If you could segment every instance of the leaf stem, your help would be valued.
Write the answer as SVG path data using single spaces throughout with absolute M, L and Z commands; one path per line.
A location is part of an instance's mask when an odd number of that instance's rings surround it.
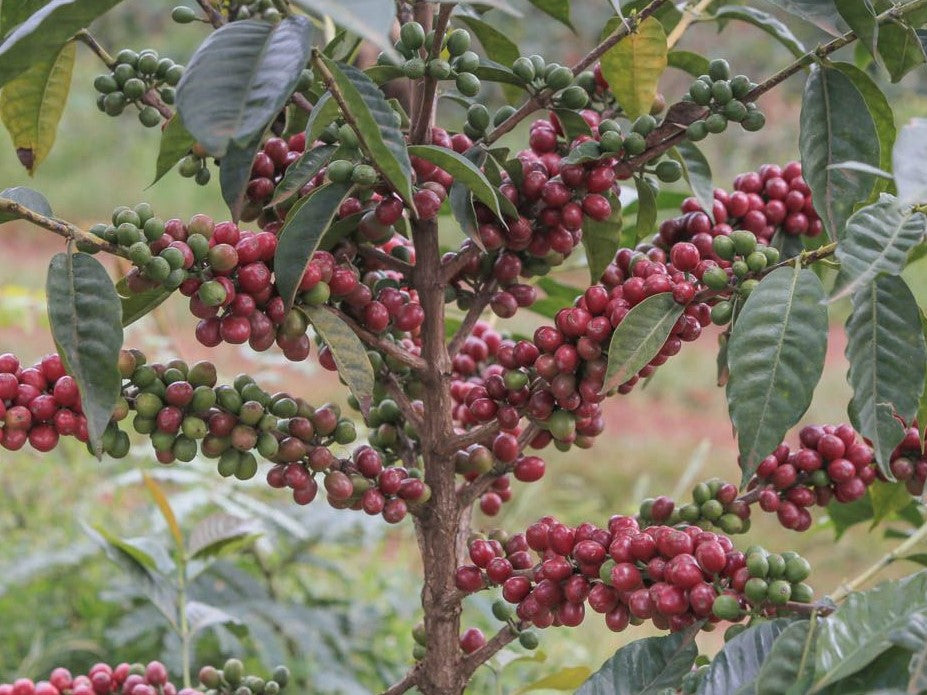
M 8 198 L 0 198 L 0 211 L 7 212 L 56 234 L 70 241 L 79 241 L 94 245 L 100 249 L 118 256 L 126 257 L 126 253 L 118 246 L 110 243 L 68 222 L 40 214 Z

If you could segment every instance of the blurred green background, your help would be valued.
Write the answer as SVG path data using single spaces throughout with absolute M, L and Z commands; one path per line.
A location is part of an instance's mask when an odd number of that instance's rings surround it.
M 263 670 L 285 657 L 315 693 L 364 693 L 380 688 L 411 665 L 411 626 L 417 622 L 418 565 L 412 524 L 390 529 L 355 514 L 332 512 L 322 501 L 300 510 L 262 485 L 221 484 L 208 461 L 161 469 L 142 441 L 127 460 L 97 462 L 70 439 L 50 454 L 0 452 L 0 677 L 41 676 L 59 662 L 81 670 L 98 659 L 143 660 L 161 654 L 177 669 L 177 643 L 125 575 L 90 543 L 80 524 L 100 524 L 121 537 L 153 535 L 168 543 L 165 525 L 139 480 L 139 470 L 158 474 L 187 533 L 206 514 L 222 510 L 258 520 L 265 532 L 259 541 L 237 554 L 222 558 L 203 575 L 196 591 L 247 617 L 251 635 L 236 627 L 207 631 L 198 645 L 195 663 L 214 661 L 242 649 L 250 665 Z M 716 475 L 737 480 L 736 451 L 724 399 L 714 377 L 715 337 L 709 334 L 658 370 L 650 385 L 607 404 L 607 428 L 596 449 L 565 454 L 549 452 L 547 477 L 528 488 L 516 483 L 516 495 L 496 519 L 476 518 L 475 528 L 519 530 L 546 512 L 572 524 L 587 520 L 603 524 L 612 513 L 631 512 L 644 495 L 681 495 L 698 479 Z M 46 193 L 57 215 L 86 226 L 107 219 L 115 206 L 149 200 L 158 216 L 188 218 L 197 211 L 226 218 L 216 182 L 202 188 L 172 172 L 150 189 L 160 131 L 145 129 L 130 115 L 112 119 L 97 112 L 91 83 L 102 64 L 81 45 L 72 90 L 54 150 L 32 179 L 20 168 L 5 132 L 0 132 L 0 188 L 24 184 Z M 260 355 L 230 345 L 208 352 L 192 340 L 194 320 L 179 297 L 128 330 L 125 342 L 154 358 L 214 359 L 225 378 L 247 370 L 267 388 L 311 394 L 313 402 L 345 401 L 335 379 L 311 361 L 295 367 L 272 352 Z M 44 272 L 50 256 L 64 247 L 57 237 L 15 222 L 0 229 L 0 352 L 15 351 L 28 363 L 53 349 L 44 312 Z M 548 629 L 536 654 L 513 647 L 481 671 L 472 692 L 509 692 L 565 667 L 595 667 L 626 640 L 644 636 L 645 628 L 615 636 L 593 614 L 580 629 Z M 729 188 L 734 175 L 767 162 L 784 163 L 796 157 L 802 79 L 799 75 L 761 100 L 769 125 L 759 134 L 746 135 L 736 127 L 703 143 L 718 185 Z M 796 548 L 813 562 L 812 584 L 823 593 L 870 564 L 887 544 L 860 526 L 835 543 L 825 518 L 805 535 L 784 531 L 773 520 L 757 518 L 744 546 L 757 541 L 774 550 Z M 108 50 L 153 48 L 184 63 L 207 31 L 199 24 L 177 27 L 169 21 L 170 2 L 127 2 L 100 21 L 93 31 Z M 573 0 L 578 37 L 529 8 L 521 20 L 490 14 L 527 54 L 538 52 L 568 65 L 588 49 L 610 13 L 609 0 Z M 728 59 L 735 70 L 759 79 L 789 62 L 790 54 L 751 26 L 733 23 L 719 35 L 714 24 L 694 25 L 678 47 Z M 839 322 L 846 308 L 836 305 L 826 371 L 805 422 L 838 422 L 845 418 L 844 341 Z M 927 112 L 924 79 L 917 73 L 887 88 L 899 123 Z M 464 623 L 493 630 L 488 598 L 470 600 Z M 684 93 L 691 78 L 670 69 L 660 87 L 671 103 Z M 824 38 L 815 28 L 789 18 L 796 33 L 811 47 Z M 927 283 L 916 265 L 908 274 L 921 303 L 927 303 Z M 713 652 L 721 638 L 715 633 L 700 638 L 704 651 Z M 452 129 L 462 113 L 450 106 L 441 115 Z M 578 286 L 586 282 L 583 271 L 559 278 Z M 530 315 L 518 319 L 522 332 L 541 319 Z

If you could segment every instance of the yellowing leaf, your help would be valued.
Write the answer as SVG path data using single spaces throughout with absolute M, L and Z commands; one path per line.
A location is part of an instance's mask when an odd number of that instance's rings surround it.
M 603 55 L 601 59 L 602 73 L 616 99 L 627 115 L 632 119 L 649 112 L 656 94 L 659 80 L 666 68 L 668 48 L 665 31 L 657 19 L 650 17 L 643 21 L 636 31 L 621 41 Z M 608 35 L 617 27 L 621 20 L 615 17 L 608 24 L 603 34 Z
M 31 175 L 46 156 L 54 143 L 59 122 L 66 104 L 71 82 L 76 50 L 75 42 L 68 42 L 53 57 L 38 62 L 5 85 L 0 93 L 0 118 L 10 134 L 20 160 Z

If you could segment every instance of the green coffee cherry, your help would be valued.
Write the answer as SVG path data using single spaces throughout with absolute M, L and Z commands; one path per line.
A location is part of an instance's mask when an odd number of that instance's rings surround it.
M 713 601 L 712 611 L 715 616 L 722 620 L 736 620 L 741 616 L 742 612 L 738 601 L 734 596 L 726 595 L 720 595 Z
M 467 122 L 476 130 L 480 132 L 484 131 L 489 127 L 490 119 L 490 115 L 488 110 L 483 104 L 474 104 L 467 110 Z
M 731 320 L 733 316 L 733 311 L 734 307 L 732 302 L 722 300 L 712 307 L 710 315 L 712 323 L 720 326 L 727 325 Z M 720 518 L 719 514 L 716 518 Z
M 106 95 L 103 101 L 104 112 L 111 116 L 119 116 L 123 111 L 127 101 L 125 95 L 120 91 L 115 91 Z
M 410 79 L 417 79 L 422 78 L 425 74 L 425 63 L 423 59 L 417 56 L 404 63 L 402 67 L 404 76 Z
M 656 127 L 656 120 L 652 115 L 644 114 L 636 119 L 632 125 L 632 132 L 637 133 L 645 137 L 651 133 Z
M 612 131 L 605 131 L 600 138 L 599 145 L 603 152 L 614 153 L 620 152 L 622 150 L 624 142 L 620 132 Z
M 752 90 L 752 84 L 748 77 L 741 75 L 737 75 L 730 82 L 731 87 L 734 98 L 741 99 L 747 95 Z
M 463 29 L 456 29 L 447 36 L 446 42 L 446 46 L 451 56 L 459 56 L 469 50 L 471 42 L 469 33 Z
M 572 72 L 569 68 L 555 64 L 550 64 L 545 72 L 545 82 L 550 89 L 556 91 L 564 89 L 572 84 L 573 80 L 573 76 Z
M 351 176 L 351 182 L 355 183 L 362 186 L 373 186 L 379 179 L 376 169 L 369 165 L 362 164 L 354 167 Z
M 629 155 L 634 156 L 638 155 L 644 152 L 647 148 L 645 137 L 641 134 L 637 132 L 632 132 L 628 134 L 623 143 L 624 149 Z
M 731 233 L 729 237 L 733 243 L 737 255 L 746 257 L 751 254 L 756 248 L 757 241 L 755 236 L 752 232 L 745 230 L 736 230 Z
M 161 121 L 161 117 L 160 114 L 156 108 L 152 106 L 145 106 L 139 113 L 138 117 L 143 126 L 148 127 L 154 127 L 160 125 Z
M 697 142 L 704 139 L 709 134 L 705 120 L 696 120 L 687 127 L 686 134 L 689 140 L 693 142 Z
M 327 170 L 327 175 L 330 180 L 335 183 L 348 183 L 351 179 L 352 174 L 355 166 L 354 163 L 346 160 L 335 160 L 328 165 Z
M 674 160 L 665 160 L 658 163 L 655 169 L 656 176 L 664 183 L 672 183 L 679 180 L 682 175 L 682 168 L 680 164 Z
M 472 51 L 466 51 L 458 57 L 454 63 L 455 69 L 460 73 L 473 73 L 480 67 L 480 60 L 478 54 Z
M 413 21 L 403 25 L 400 30 L 400 38 L 405 48 L 411 51 L 416 51 L 424 45 L 425 41 L 425 31 L 421 24 Z
M 743 129 L 749 132 L 755 132 L 760 130 L 765 126 L 766 120 L 762 112 L 758 110 L 748 111 L 747 116 L 740 122 Z
M 749 254 L 745 259 L 748 267 L 751 272 L 760 272 L 765 269 L 768 262 L 767 256 L 760 249 Z
M 730 71 L 730 67 L 727 61 L 723 59 L 714 59 L 709 64 L 709 76 L 714 80 L 729 80 L 731 75 Z
M 696 80 L 690 87 L 689 94 L 695 104 L 706 106 L 710 103 L 712 96 L 711 87 L 701 80 Z
M 455 81 L 455 85 L 460 93 L 467 97 L 473 97 L 480 93 L 481 87 L 481 82 L 477 76 L 468 72 L 459 73 Z
M 535 67 L 532 61 L 525 57 L 520 57 L 515 60 L 512 66 L 512 71 L 521 79 L 526 82 L 530 82 L 534 80 L 536 74 Z
M 711 290 L 719 291 L 727 287 L 729 279 L 726 271 L 722 268 L 716 266 L 708 269 L 704 273 L 702 277 L 703 283 Z
M 589 96 L 587 92 L 581 87 L 574 85 L 563 90 L 559 96 L 559 100 L 562 106 L 568 109 L 576 110 L 584 108 L 588 104 Z
M 746 117 L 748 113 L 746 106 L 740 100 L 733 99 L 726 104 L 722 110 L 722 113 L 728 120 L 736 122 L 742 122 Z
M 722 114 L 714 113 L 708 116 L 705 120 L 706 129 L 708 133 L 719 134 L 725 131 L 727 127 L 727 119 Z
M 426 66 L 426 72 L 428 76 L 434 79 L 439 80 L 447 79 L 450 76 L 451 68 L 448 62 L 442 59 L 431 59 Z
M 532 650 L 537 648 L 539 644 L 539 640 L 535 632 L 531 630 L 524 630 L 519 635 L 519 642 L 521 646 L 527 649 Z

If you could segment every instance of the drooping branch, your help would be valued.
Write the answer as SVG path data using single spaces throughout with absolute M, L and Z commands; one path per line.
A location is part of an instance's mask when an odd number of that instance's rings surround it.
M 125 251 L 118 246 L 110 243 L 99 237 L 68 222 L 43 215 L 32 210 L 13 200 L 6 198 L 0 198 L 0 211 L 7 212 L 72 241 L 78 241 L 93 245 L 99 249 L 118 256 L 126 257 Z
M 330 309 L 352 329 L 362 341 L 370 347 L 380 351 L 412 369 L 417 372 L 423 372 L 427 367 L 424 360 L 399 346 L 375 334 L 362 326 L 352 318 L 339 309 Z

